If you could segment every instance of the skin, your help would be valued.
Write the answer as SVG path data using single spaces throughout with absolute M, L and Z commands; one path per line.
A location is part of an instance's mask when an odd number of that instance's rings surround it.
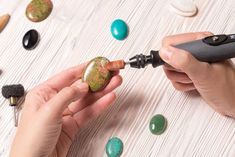
M 113 90 L 119 86 L 122 82 L 122 79 L 118 72 L 114 75 L 107 86 L 101 91 L 94 93 L 90 93 L 87 83 L 83 83 L 81 80 L 82 73 L 86 65 L 87 64 L 83 64 L 64 71 L 56 75 L 50 79 L 32 89 L 26 96 L 18 129 L 10 153 L 10 157 L 20 157 L 18 156 L 27 157 L 65 157 L 76 135 L 82 127 L 83 127 L 92 119 L 98 116 L 108 108 L 116 98 L 116 96 Z
M 201 62 L 194 58 L 189 52 L 179 49 L 175 48 L 174 45 L 190 41 L 205 38 L 203 37 L 214 35 L 209 32 L 199 32 L 197 33 L 190 33 L 182 34 L 171 36 L 164 38 L 160 52 L 160 57 L 167 63 L 163 68 L 166 75 L 176 89 L 180 91 L 186 91 L 197 90 L 204 100 L 209 105 L 216 111 L 224 115 L 229 116 L 235 118 L 235 97 L 234 99 L 235 91 L 235 68 L 233 63 L 229 60 L 224 61 L 211 64 L 205 62 Z

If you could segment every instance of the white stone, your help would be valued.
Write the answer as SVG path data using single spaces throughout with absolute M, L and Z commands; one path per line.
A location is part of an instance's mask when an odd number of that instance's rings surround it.
M 194 16 L 197 12 L 197 6 L 190 0 L 172 0 L 170 6 L 170 10 L 171 10 L 177 14 L 179 15 L 188 17 L 189 16 Z

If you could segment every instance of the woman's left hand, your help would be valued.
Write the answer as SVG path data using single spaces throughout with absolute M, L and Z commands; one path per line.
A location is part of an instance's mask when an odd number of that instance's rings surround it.
M 101 91 L 94 93 L 87 92 L 89 89 L 87 83 L 83 83 L 81 80 L 82 73 L 86 65 L 87 64 L 83 64 L 64 71 L 55 76 L 31 90 L 26 96 L 21 118 L 20 120 L 18 129 L 12 147 L 10 155 L 12 157 L 46 157 L 48 156 L 65 157 L 79 129 L 85 125 L 88 121 L 101 114 L 114 101 L 116 97 L 113 90 L 123 83 L 121 76 L 117 74 L 113 76 L 106 88 Z

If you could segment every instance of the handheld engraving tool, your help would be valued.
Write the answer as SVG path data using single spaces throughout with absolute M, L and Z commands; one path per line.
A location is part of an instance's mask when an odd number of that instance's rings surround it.
M 207 62 L 211 63 L 220 61 L 235 57 L 235 34 L 226 35 L 222 34 L 223 35 L 215 35 L 207 37 L 202 39 L 184 43 L 177 45 L 174 47 L 179 48 L 185 50 L 189 52 L 196 58 L 200 61 Z M 109 70 L 114 71 L 118 69 L 123 69 L 126 65 L 130 65 L 130 67 L 135 68 L 145 68 L 146 65 L 151 64 L 154 68 L 161 65 L 165 64 L 165 62 L 160 58 L 159 53 L 158 51 L 152 51 L 154 50 L 150 51 L 150 55 L 142 55 L 144 54 L 137 55 L 129 59 L 129 61 L 125 62 L 124 60 L 120 60 L 111 62 L 106 66 Z

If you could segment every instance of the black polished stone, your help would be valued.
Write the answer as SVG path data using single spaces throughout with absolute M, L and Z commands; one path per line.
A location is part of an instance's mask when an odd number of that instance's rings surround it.
M 36 30 L 32 29 L 33 30 L 30 30 L 24 35 L 22 43 L 24 48 L 27 50 L 31 50 L 35 48 L 39 42 L 40 39 L 39 34 Z

